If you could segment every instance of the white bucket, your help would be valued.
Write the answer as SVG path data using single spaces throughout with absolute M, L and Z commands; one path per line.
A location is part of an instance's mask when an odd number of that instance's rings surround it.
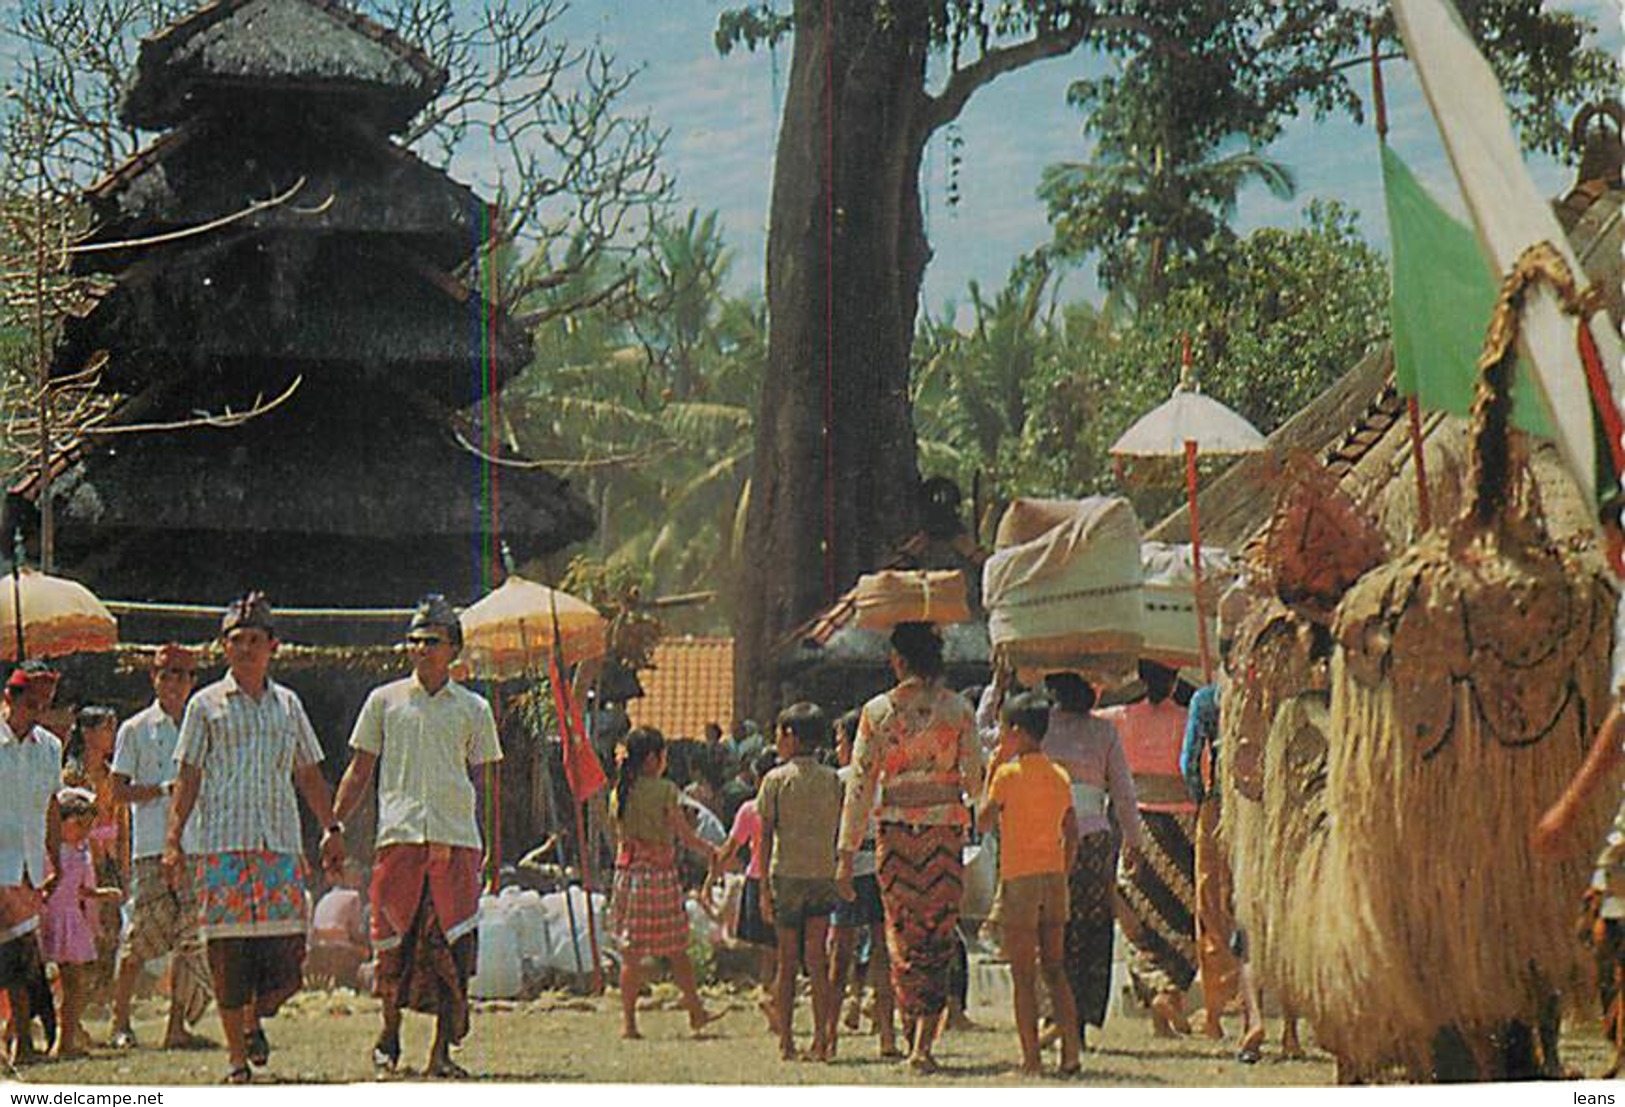
M 501 904 L 493 897 L 482 897 L 478 933 L 478 946 L 476 970 L 469 983 L 469 995 L 479 999 L 513 998 L 519 995 L 523 984 L 523 970 L 518 919 L 509 904 Z

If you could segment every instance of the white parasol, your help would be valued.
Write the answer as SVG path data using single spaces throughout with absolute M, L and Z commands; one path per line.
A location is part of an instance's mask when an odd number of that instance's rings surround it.
M 1264 436 L 1244 418 L 1220 402 L 1202 394 L 1193 379 L 1189 343 L 1184 344 L 1180 381 L 1170 399 L 1136 421 L 1108 451 L 1115 458 L 1183 456 L 1191 534 L 1193 565 L 1193 592 L 1204 680 L 1212 681 L 1212 666 L 1202 592 L 1200 526 L 1197 502 L 1197 456 L 1219 456 L 1261 452 L 1266 445 Z

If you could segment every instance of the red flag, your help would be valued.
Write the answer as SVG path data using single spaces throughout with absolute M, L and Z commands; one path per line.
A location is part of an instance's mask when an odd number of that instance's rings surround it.
M 549 681 L 552 689 L 563 749 L 563 767 L 569 789 L 578 802 L 583 802 L 595 795 L 607 785 L 607 777 L 586 735 L 583 718 L 562 670 L 560 651 L 555 635 L 555 646 L 549 655 Z

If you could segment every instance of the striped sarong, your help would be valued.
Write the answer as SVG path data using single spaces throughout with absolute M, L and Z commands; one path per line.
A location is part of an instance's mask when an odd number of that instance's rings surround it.
M 880 825 L 877 846 L 878 875 L 893 986 L 899 1008 L 908 1018 L 931 1017 L 941 1012 L 946 1004 L 950 969 L 954 960 L 958 940 L 956 931 L 963 888 L 963 828 L 950 825 L 917 826 L 886 821 Z
M 1196 951 L 1194 906 L 1195 900 L 1194 814 L 1141 811 L 1141 856 L 1133 877 L 1119 881 L 1119 892 L 1135 922 L 1128 936 L 1134 950 L 1129 963 L 1130 978 L 1137 996 L 1146 1004 L 1161 993 L 1185 991 L 1194 980 Z
M 1119 844 L 1113 831 L 1106 829 L 1081 836 L 1069 876 L 1069 911 L 1065 930 L 1064 965 L 1077 1008 L 1081 1031 L 1084 1025 L 1103 1027 L 1110 996 L 1114 926 L 1113 903 Z

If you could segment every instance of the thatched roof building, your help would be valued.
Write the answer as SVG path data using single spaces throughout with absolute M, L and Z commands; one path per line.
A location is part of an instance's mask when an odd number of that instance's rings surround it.
M 479 196 L 391 141 L 442 90 L 448 75 L 417 47 L 331 0 L 217 0 L 144 41 L 122 111 L 126 124 L 171 130 L 88 191 L 94 242 L 144 241 L 146 245 L 79 254 L 79 267 L 111 277 L 112 289 L 65 329 L 52 371 L 65 381 L 103 362 L 95 387 L 118 400 L 112 428 L 186 423 L 198 413 L 241 412 L 292 390 L 283 404 L 241 425 L 100 436 L 66 444 L 51 470 L 59 565 L 105 597 L 136 600 L 219 602 L 252 584 L 281 604 L 391 607 L 432 589 L 471 602 L 491 577 L 499 538 L 522 559 L 547 554 L 591 533 L 592 510 L 563 480 L 476 439 L 464 409 L 491 396 L 530 360 L 529 334 L 459 275 L 489 234 L 490 212 Z M 33 501 L 41 485 L 37 475 L 14 490 Z

